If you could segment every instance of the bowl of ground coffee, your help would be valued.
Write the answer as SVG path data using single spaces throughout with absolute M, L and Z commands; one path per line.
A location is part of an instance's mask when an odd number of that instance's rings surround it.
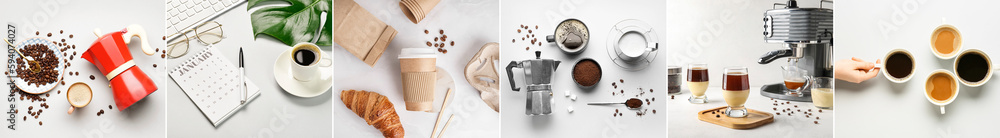
M 574 66 L 572 74 L 574 80 L 578 86 L 585 88 L 591 88 L 598 83 L 602 76 L 602 70 L 599 64 L 594 60 L 590 58 L 585 58 L 578 61 Z

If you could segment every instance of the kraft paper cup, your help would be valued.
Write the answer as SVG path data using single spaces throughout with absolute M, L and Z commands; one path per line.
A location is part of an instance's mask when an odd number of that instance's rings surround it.
M 428 112 L 433 109 L 434 93 L 435 85 L 437 77 L 436 66 L 436 49 L 430 48 L 403 48 L 399 56 L 400 63 L 401 79 L 403 86 L 404 99 L 407 111 L 423 111 Z

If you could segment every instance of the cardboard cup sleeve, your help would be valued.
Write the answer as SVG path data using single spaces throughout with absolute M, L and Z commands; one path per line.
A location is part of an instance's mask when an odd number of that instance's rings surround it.
M 434 72 L 416 72 L 402 73 L 402 78 L 404 93 L 404 99 L 407 111 L 423 111 L 428 112 L 433 109 L 434 92 L 437 75 L 436 71 Z
M 426 14 L 430 12 L 441 0 L 401 0 L 399 5 L 402 11 L 409 19 L 412 23 L 417 23 L 426 17 Z

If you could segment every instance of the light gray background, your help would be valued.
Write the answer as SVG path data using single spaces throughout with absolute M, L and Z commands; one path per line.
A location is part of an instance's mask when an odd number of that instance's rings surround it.
M 626 19 L 638 19 L 650 25 L 656 32 L 661 46 L 669 44 L 665 36 L 671 31 L 666 29 L 665 1 L 656 0 L 648 1 L 637 0 L 615 1 L 574 1 L 570 0 L 552 1 L 502 0 L 501 42 L 502 58 L 501 62 L 502 68 L 512 61 L 518 61 L 535 58 L 534 51 L 542 51 L 541 57 L 563 61 L 553 75 L 552 81 L 553 99 L 552 114 L 545 116 L 528 116 L 524 114 L 527 89 L 524 85 L 522 69 L 514 69 L 514 78 L 507 78 L 506 73 L 501 73 L 502 115 L 502 124 L 503 137 L 666 137 L 666 110 L 664 100 L 669 99 L 666 95 L 666 51 L 673 50 L 662 47 L 650 66 L 640 71 L 627 71 L 611 61 L 606 48 L 610 29 L 617 23 Z M 580 55 L 572 56 L 565 54 L 556 47 L 554 43 L 545 43 L 541 46 L 533 45 L 529 51 L 524 50 L 531 42 L 519 40 L 526 34 L 526 29 L 519 33 L 515 32 L 521 24 L 528 25 L 540 42 L 545 42 L 545 36 L 552 34 L 558 23 L 567 18 L 577 18 L 586 24 L 590 33 L 589 45 Z M 584 57 L 588 57 L 597 61 L 602 67 L 603 75 L 599 83 L 591 90 L 580 89 L 571 78 L 571 71 L 575 63 Z M 649 114 L 641 117 L 636 116 L 634 111 L 629 110 L 622 105 L 608 106 L 597 106 L 585 105 L 589 102 L 622 102 L 633 96 L 609 95 L 610 91 L 627 90 L 626 94 L 635 94 L 638 88 L 645 90 L 654 89 L 654 93 L 646 93 L 641 99 L 654 98 L 658 99 L 650 105 L 644 105 Z M 508 79 L 514 79 L 523 91 L 517 92 L 511 90 Z M 576 102 L 564 96 L 567 90 L 578 96 Z M 624 79 L 625 83 L 618 83 L 619 89 L 612 88 L 611 83 Z M 611 116 L 615 109 L 619 109 L 624 116 Z M 566 107 L 573 107 L 576 112 L 568 113 Z M 518 39 L 516 43 L 511 43 L 510 39 Z M 533 29 L 536 24 L 540 29 Z M 655 109 L 657 114 L 651 113 Z
M 168 127 L 169 137 L 271 137 L 275 136 L 286 137 L 331 137 L 332 123 L 331 93 L 329 90 L 323 94 L 310 98 L 302 98 L 286 93 L 277 83 L 274 78 L 273 71 L 274 62 L 282 52 L 291 48 L 270 36 L 260 35 L 255 38 L 251 27 L 250 14 L 246 9 L 245 2 L 214 20 L 223 25 L 225 39 L 215 45 L 233 65 L 238 65 L 239 47 L 244 47 L 244 60 L 247 77 L 259 87 L 261 94 L 229 118 L 218 127 L 214 127 L 176 83 L 168 77 L 169 101 Z M 168 60 L 170 71 L 189 59 L 207 46 L 193 39 L 189 53 L 179 58 Z M 320 47 L 326 53 L 331 53 L 331 46 Z M 158 19 L 160 24 L 165 24 L 162 19 Z
M 995 79 L 980 87 L 960 86 L 960 92 L 954 102 L 947 106 L 947 114 L 941 115 L 938 106 L 932 104 L 925 98 L 923 84 L 931 71 L 938 69 L 952 70 L 953 60 L 942 60 L 933 55 L 930 48 L 930 39 L 933 29 L 942 24 L 942 19 L 946 18 L 946 23 L 956 26 L 963 36 L 963 50 L 973 48 L 981 49 L 995 58 L 999 49 L 995 41 L 1000 27 L 995 26 L 998 18 L 990 16 L 1000 12 L 995 1 L 957 0 L 953 1 L 889 0 L 881 1 L 840 1 L 840 7 L 851 7 L 837 10 L 835 17 L 836 59 L 846 59 L 856 57 L 871 61 L 881 58 L 891 49 L 902 48 L 910 51 L 914 56 L 916 62 L 916 71 L 912 79 L 905 83 L 896 84 L 889 81 L 882 74 L 859 84 L 842 81 L 837 81 L 836 94 L 837 121 L 836 132 L 837 137 L 995 137 L 995 125 L 991 124 L 1000 121 L 994 117 L 1000 97 Z
M 134 43 L 128 46 L 137 66 L 157 84 L 159 89 L 120 113 L 117 106 L 110 110 L 107 105 L 114 105 L 114 100 L 106 79 L 94 65 L 80 57 L 98 37 L 93 34 L 93 29 L 102 29 L 102 34 L 120 30 L 131 24 L 141 25 L 147 32 L 149 44 L 154 48 L 164 49 L 164 41 L 159 38 L 163 33 L 163 3 L 120 0 L 112 1 L 100 1 L 43 0 L 39 1 L 6 1 L 0 11 L 4 13 L 0 21 L 6 30 L 6 23 L 14 23 L 19 27 L 17 41 L 36 36 L 33 32 L 40 31 L 43 38 L 49 32 L 54 33 L 50 40 L 58 41 L 62 38 L 66 38 L 66 43 L 78 45 L 75 50 L 67 50 L 68 53 L 77 52 L 77 56 L 68 63 L 73 64 L 65 71 L 74 72 L 80 71 L 80 76 L 71 76 L 64 74 L 64 80 L 68 85 L 60 85 L 48 93 L 51 97 L 45 97 L 50 108 L 44 110 L 38 119 L 31 117 L 26 121 L 21 120 L 28 115 L 26 107 L 31 106 L 38 110 L 40 102 L 17 101 L 17 131 L 12 131 L 6 128 L 9 122 L 4 121 L 0 137 L 161 137 L 165 135 L 166 97 L 166 82 L 164 60 L 157 55 L 149 56 L 143 54 L 139 44 L 139 38 L 132 38 Z M 65 90 L 74 82 L 83 82 L 88 84 L 94 92 L 92 101 L 88 106 L 78 109 L 72 115 L 65 112 L 71 107 L 66 100 Z M 2 109 L 6 112 L 9 103 L 4 100 Z M 98 117 L 96 113 L 103 109 L 106 113 Z M 9 87 L 2 87 L 3 93 L 9 92 Z M 89 75 L 93 75 L 97 78 L 91 81 Z M 74 35 L 73 39 L 68 38 L 69 33 Z M 2 59 L 7 60 L 6 51 Z M 158 68 L 153 68 L 152 64 L 157 64 Z M 61 29 L 65 34 L 58 34 Z M 38 121 L 44 122 L 40 127 Z M 60 95 L 55 91 L 63 91 Z M 9 114 L 4 113 L 4 119 Z
M 724 0 L 720 1 L 686 0 L 668 1 L 667 8 L 668 25 L 673 30 L 667 33 L 669 52 L 667 56 L 668 64 L 679 66 L 683 69 L 681 79 L 686 79 L 686 64 L 700 62 L 708 64 L 711 79 L 707 93 L 709 104 L 691 104 L 686 99 L 691 96 L 685 81 L 682 85 L 682 93 L 669 102 L 669 131 L 671 137 L 723 137 L 736 135 L 754 137 L 833 137 L 832 111 L 828 110 L 821 114 L 813 113 L 821 118 L 818 125 L 813 123 L 814 119 L 806 119 L 802 114 L 775 116 L 775 122 L 758 128 L 747 130 L 735 130 L 698 120 L 696 112 L 726 105 L 721 96 L 722 69 L 731 66 L 743 66 L 748 68 L 750 76 L 751 92 L 745 107 L 771 113 L 775 112 L 772 99 L 760 95 L 760 86 L 782 82 L 780 66 L 788 64 L 782 59 L 765 65 L 757 64 L 759 57 L 767 52 L 786 48 L 781 44 L 765 43 L 762 33 L 763 13 L 772 8 L 772 3 L 784 3 L 786 0 Z M 796 109 L 793 105 L 797 105 L 803 110 L 813 108 L 812 103 L 792 102 L 792 105 L 779 105 L 779 107 Z M 819 7 L 819 0 L 798 1 L 799 7 Z M 829 9 L 833 4 L 824 4 Z
M 484 44 L 497 41 L 498 36 L 497 27 L 499 23 L 499 2 L 487 0 L 443 0 L 431 10 L 421 22 L 414 24 L 404 16 L 397 1 L 356 0 L 357 3 L 382 21 L 396 29 L 398 33 L 386 49 L 374 67 L 370 67 L 340 46 L 335 46 L 335 84 L 334 89 L 335 137 L 382 137 L 381 132 L 369 125 L 344 105 L 340 98 L 340 91 L 349 89 L 373 91 L 386 96 L 393 104 L 402 124 L 407 137 L 430 137 L 438 113 L 407 111 L 403 100 L 398 57 L 400 49 L 411 47 L 428 47 L 424 44 L 438 35 L 438 29 L 444 29 L 449 41 L 455 41 L 455 46 L 447 45 L 448 54 L 438 54 L 436 64 L 454 79 L 456 90 L 452 92 L 453 96 L 440 122 L 442 128 L 449 115 L 454 115 L 454 119 L 442 137 L 500 137 L 500 120 L 497 112 L 488 107 L 480 98 L 478 90 L 472 87 L 464 77 L 464 69 L 466 65 Z M 432 34 L 423 34 L 426 28 Z M 444 99 L 434 99 L 440 102 Z M 435 103 L 436 108 L 441 107 Z

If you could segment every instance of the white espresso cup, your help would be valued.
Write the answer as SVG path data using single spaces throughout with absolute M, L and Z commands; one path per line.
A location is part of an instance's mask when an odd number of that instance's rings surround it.
M 294 79 L 301 81 L 311 81 L 319 79 L 321 76 L 323 80 L 328 79 L 332 76 L 330 73 L 329 69 L 321 69 L 333 66 L 332 65 L 332 59 L 322 55 L 322 52 L 318 46 L 312 43 L 303 43 L 299 43 L 292 47 L 292 49 L 289 60 L 291 68 L 291 73 Z M 306 60 L 310 57 L 306 57 L 310 54 L 313 55 L 312 59 L 307 62 L 300 64 L 298 60 L 303 60 L 298 58 L 308 58 L 304 60 Z
M 957 76 L 951 72 L 944 69 L 937 69 L 928 75 L 925 85 L 925 91 L 924 93 L 927 100 L 933 104 L 940 106 L 940 113 L 945 115 L 945 106 L 951 103 L 956 99 L 959 92 L 960 85 Z M 942 93 L 948 97 L 939 97 L 935 98 L 935 95 L 942 94 L 936 92 L 951 92 L 949 93 Z M 941 81 L 943 82 L 936 82 Z

